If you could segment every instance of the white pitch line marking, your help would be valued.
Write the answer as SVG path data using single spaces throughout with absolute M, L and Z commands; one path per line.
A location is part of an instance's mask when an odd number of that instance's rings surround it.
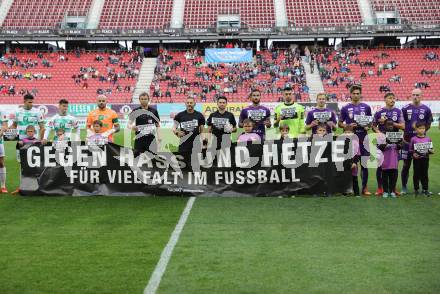
M 170 238 L 167 244 L 163 250 L 160 259 L 155 268 L 153 272 L 147 285 L 144 290 L 144 294 L 155 294 L 159 286 L 164 273 L 171 257 L 173 251 L 179 239 L 181 233 L 189 215 L 196 198 L 194 197 L 190 197 L 184 210 Z

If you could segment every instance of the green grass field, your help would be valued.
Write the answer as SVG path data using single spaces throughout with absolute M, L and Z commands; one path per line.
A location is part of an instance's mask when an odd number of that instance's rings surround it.
M 436 194 L 431 198 L 408 196 L 397 199 L 343 197 L 323 198 L 198 198 L 195 203 L 160 285 L 158 293 L 440 293 L 440 201 L 439 190 L 440 160 L 437 154 L 432 157 L 430 173 L 430 189 Z M 0 203 L 0 293 L 142 293 L 185 206 L 187 199 L 174 197 L 156 198 L 131 197 L 127 198 L 109 197 L 76 198 L 66 197 L 28 197 L 1 195 Z M 13 142 L 6 142 L 8 186 L 10 191 L 18 187 L 19 177 Z M 429 131 L 435 146 L 440 146 L 440 132 L 436 129 Z M 369 185 L 371 191 L 375 190 L 375 172 L 371 169 Z M 171 139 L 171 134 L 165 134 L 165 140 Z M 410 176 L 409 189 L 413 189 Z

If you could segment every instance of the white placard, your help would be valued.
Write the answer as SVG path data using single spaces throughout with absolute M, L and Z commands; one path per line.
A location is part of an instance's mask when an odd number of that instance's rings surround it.
M 402 141 L 403 139 L 403 132 L 386 132 L 386 138 L 389 142 L 394 143 L 398 143 Z
M 155 125 L 151 124 L 148 124 L 144 125 L 140 125 L 136 126 L 141 135 L 147 135 L 154 134 L 156 127 Z
M 373 121 L 373 117 L 372 116 L 364 115 L 354 115 L 354 121 L 360 125 L 360 126 L 364 127 L 369 125 Z
M 431 142 L 428 142 L 424 143 L 415 143 L 414 146 L 414 150 L 419 153 L 422 154 L 426 154 L 430 151 L 429 150 L 433 148 L 433 143 Z
M 314 118 L 318 120 L 319 122 L 324 123 L 330 120 L 331 118 L 331 112 L 314 112 L 313 114 Z

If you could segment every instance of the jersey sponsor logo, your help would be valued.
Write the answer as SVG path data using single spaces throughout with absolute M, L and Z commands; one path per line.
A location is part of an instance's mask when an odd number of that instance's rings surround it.
M 407 119 L 410 120 L 412 119 L 412 110 L 410 109 L 408 109 L 407 114 Z
M 350 119 L 353 119 L 354 113 L 354 112 L 353 108 L 348 108 L 348 115 Z

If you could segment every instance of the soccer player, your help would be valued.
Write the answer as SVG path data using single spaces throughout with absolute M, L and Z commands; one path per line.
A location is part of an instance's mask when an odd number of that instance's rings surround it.
M 64 139 L 68 141 L 80 141 L 80 132 L 78 126 L 78 120 L 74 116 L 67 114 L 69 102 L 65 99 L 61 99 L 59 102 L 59 110 L 57 114 L 48 120 L 47 127 L 48 128 L 44 134 L 43 141 L 42 139 L 42 144 L 46 144 L 51 130 L 53 130 L 55 134 L 54 141 L 56 141 L 58 130 L 63 129 L 64 131 Z M 73 135 L 72 133 L 75 129 L 75 133 Z
M 160 119 L 159 115 L 157 110 L 149 105 L 150 99 L 149 94 L 145 92 L 140 94 L 139 98 L 140 106 L 136 108 L 130 113 L 129 120 L 129 127 L 135 131 L 136 136 L 134 142 L 134 148 L 138 153 L 142 153 L 148 151 L 153 153 L 157 153 L 160 139 L 159 137 Z
M 396 130 L 403 129 L 405 128 L 401 110 L 395 107 L 395 103 L 396 99 L 394 93 L 389 92 L 384 95 L 385 106 L 375 113 L 373 123 L 373 130 L 377 133 L 381 133 L 385 134 L 386 130 L 385 126 L 385 122 L 389 120 L 393 121 L 393 125 Z M 378 186 L 375 196 L 382 196 L 384 192 L 382 184 L 382 168 L 378 166 L 376 173 L 376 177 Z M 392 192 L 395 193 L 395 191 Z
M 369 129 L 371 124 L 372 118 L 372 114 L 370 106 L 366 104 L 361 102 L 361 97 L 362 89 L 360 85 L 354 85 L 350 88 L 351 102 L 341 109 L 340 118 L 338 123 L 340 128 L 346 129 L 347 126 L 351 126 L 353 129 L 355 135 L 357 135 L 359 142 L 361 156 L 370 156 L 369 152 L 364 146 L 364 140 L 367 135 Z M 362 189 L 362 194 L 365 196 L 369 196 L 372 194 L 367 190 L 368 178 L 368 169 L 361 165 Z
M 41 140 L 43 137 L 45 129 L 43 114 L 37 109 L 33 107 L 34 97 L 27 93 L 24 97 L 24 102 L 23 107 L 18 110 L 15 114 L 15 118 L 10 128 L 11 129 L 17 129 L 19 140 L 21 140 L 26 137 L 26 128 L 30 125 L 34 126 L 36 134 L 35 135 Z M 20 147 L 17 143 L 17 159 L 20 163 L 20 156 L 19 149 Z
M 306 125 L 306 130 L 312 130 L 312 134 L 316 134 L 317 128 L 318 125 L 323 123 L 327 125 L 327 133 L 331 133 L 336 130 L 337 121 L 335 112 L 327 108 L 326 107 L 326 93 L 319 93 L 317 96 L 317 103 L 316 108 L 308 112 L 305 123 Z
M 199 112 L 194 109 L 196 104 L 193 97 L 188 97 L 185 102 L 186 110 L 178 113 L 174 119 L 173 133 L 180 138 L 179 148 L 178 149 L 179 153 L 188 155 L 193 149 L 194 143 L 197 138 L 201 139 L 199 135 L 203 132 L 203 130 L 205 123 L 205 119 L 202 113 Z M 199 144 L 203 144 L 201 140 L 196 142 Z
M 424 123 L 425 127 L 425 131 L 428 131 L 431 126 L 433 119 L 431 109 L 427 106 L 421 103 L 422 95 L 422 91 L 419 89 L 414 89 L 412 92 L 412 103 L 408 104 L 402 108 L 402 113 L 405 124 L 404 135 L 404 139 L 405 143 L 402 152 L 403 165 L 401 173 L 402 189 L 401 194 L 407 194 L 407 185 L 409 174 L 409 170 L 411 166 L 412 157 L 408 154 L 409 150 L 409 144 L 411 140 L 416 134 L 416 127 L 415 127 L 417 123 Z
M 227 97 L 222 96 L 217 99 L 218 110 L 210 114 L 207 120 L 208 129 L 208 133 L 215 135 L 217 143 L 216 149 L 220 149 L 223 141 L 223 139 L 227 140 L 225 146 L 229 146 L 231 141 L 231 133 L 236 132 L 237 128 L 236 129 L 237 124 L 234 115 L 230 112 L 226 111 L 227 101 Z
M 99 107 L 89 113 L 87 119 L 87 129 L 93 133 L 93 123 L 97 120 L 101 121 L 103 124 L 102 128 L 102 132 L 105 132 L 114 128 L 114 132 L 118 132 L 120 129 L 118 117 L 117 113 L 111 109 L 107 108 L 107 97 L 103 95 L 99 95 L 97 98 L 97 106 Z M 113 142 L 113 133 L 109 137 L 109 142 Z
M 289 134 L 292 138 L 297 137 L 301 134 L 305 134 L 305 124 L 304 120 L 305 116 L 305 110 L 303 106 L 299 104 L 294 102 L 293 97 L 293 93 L 292 88 L 286 87 L 283 91 L 284 102 L 280 103 L 274 110 L 275 114 L 275 121 L 274 126 L 278 127 L 280 123 L 289 125 Z
M 5 151 L 3 137 L 4 132 L 7 130 L 7 118 L 5 114 L 0 111 L 1 124 L 0 135 L 0 184 L 1 188 L 0 193 L 8 193 L 8 191 L 6 187 L 6 168 L 4 164 Z
M 262 142 L 265 138 L 265 128 L 271 128 L 270 114 L 270 110 L 266 107 L 260 105 L 261 93 L 258 89 L 255 89 L 250 93 L 249 98 L 252 104 L 241 111 L 239 119 L 239 126 L 241 129 L 244 125 L 243 123 L 245 119 L 251 119 L 254 123 L 254 128 L 253 132 L 260 136 Z

